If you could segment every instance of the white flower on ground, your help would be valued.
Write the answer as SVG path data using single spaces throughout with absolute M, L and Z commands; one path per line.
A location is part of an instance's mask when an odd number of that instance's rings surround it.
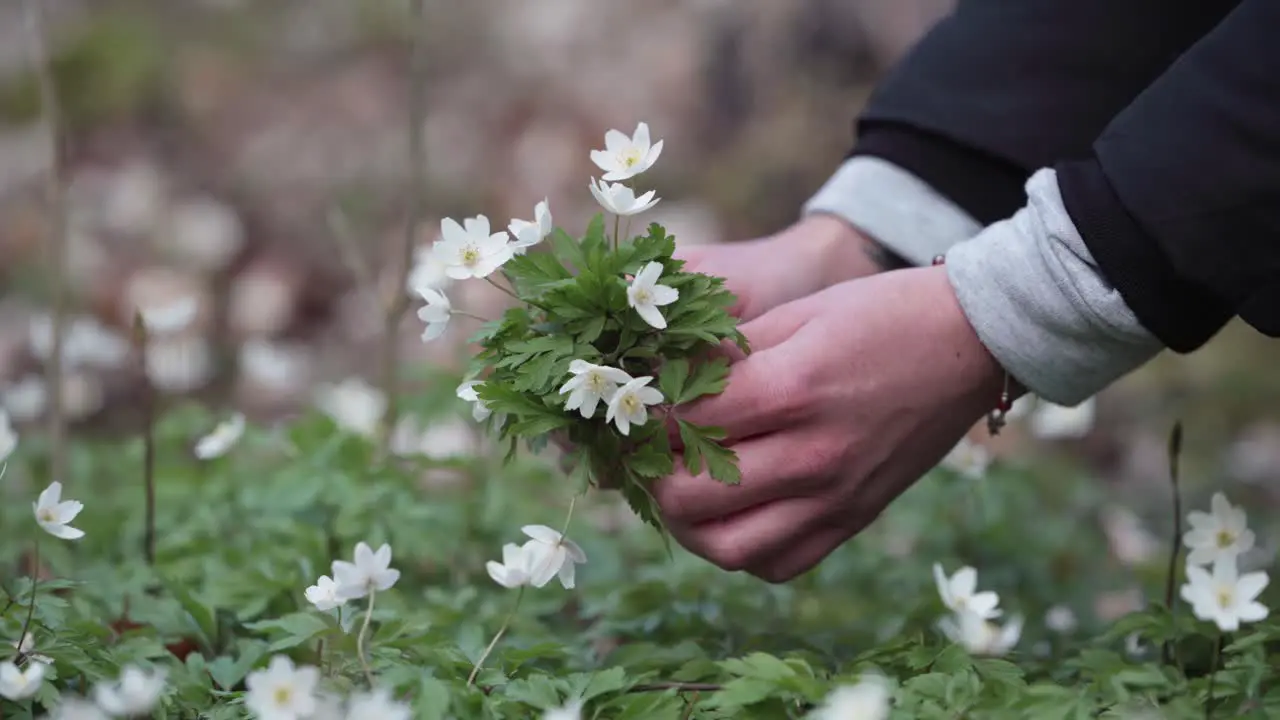
M 104 326 L 92 317 L 77 317 L 69 321 L 64 329 L 61 352 L 65 368 L 89 365 L 104 368 L 114 368 L 120 366 L 128 356 L 131 348 L 129 340 Z M 34 355 L 41 360 L 47 361 L 53 356 L 53 322 L 52 315 L 45 313 L 30 318 L 28 341 Z
M 1096 415 L 1096 400 L 1091 398 L 1073 407 L 1069 407 L 1041 401 L 1029 417 L 1029 424 L 1032 434 L 1039 438 L 1048 440 L 1081 438 L 1088 434 L 1094 427 Z
M 185 296 L 163 305 L 139 308 L 143 323 L 148 333 L 161 334 L 169 334 L 178 332 L 185 328 L 195 319 L 199 306 L 197 298 L 193 296 Z
M 983 619 L 997 618 L 1001 614 L 997 608 L 999 601 L 998 595 L 993 591 L 976 592 L 977 584 L 977 570 L 967 566 L 959 569 L 949 579 L 940 564 L 934 563 L 933 571 L 939 594 L 945 606 L 956 613 L 970 612 Z
M 323 385 L 317 389 L 315 402 L 318 408 L 327 415 L 343 430 L 356 434 L 370 437 L 375 434 L 386 408 L 386 399 L 383 393 L 358 377 L 351 377 L 337 384 Z
M 16 702 L 33 696 L 39 689 L 43 681 L 46 665 L 38 662 L 28 662 L 25 667 L 21 669 L 9 661 L 0 662 L 0 697 Z
M 985 445 L 964 437 L 941 461 L 941 465 L 974 480 L 984 478 L 992 460 L 990 452 Z
M 1214 563 L 1211 572 L 1195 565 L 1187 565 L 1187 583 L 1180 588 L 1181 597 L 1191 605 L 1193 613 L 1199 619 L 1214 622 L 1223 632 L 1233 632 L 1239 629 L 1241 623 L 1256 622 L 1266 618 L 1269 611 L 1257 598 L 1270 581 L 1267 573 L 1260 571 L 1240 575 L 1235 556 L 1224 556 Z
M 890 703 L 890 687 L 888 681 L 879 675 L 870 674 L 862 677 L 857 684 L 837 687 L 825 698 L 824 703 L 807 716 L 811 720 L 884 720 L 889 717 Z
M 535 206 L 533 221 L 511 219 L 508 229 L 512 239 L 511 244 L 512 252 L 517 255 L 523 254 L 531 247 L 539 243 L 553 231 L 553 221 L 549 208 L 548 200 L 544 199 Z
M 526 554 L 526 561 L 530 576 L 529 583 L 537 588 L 541 588 L 557 575 L 565 589 L 573 589 L 575 585 L 575 564 L 585 564 L 587 559 L 582 548 L 556 530 L 543 525 L 527 525 L 521 530 L 532 539 L 522 547 L 522 552 Z
M 472 413 L 473 419 L 477 422 L 482 422 L 489 418 L 492 412 L 484 402 L 479 398 L 476 387 L 483 383 L 479 381 L 468 381 L 463 383 L 457 388 L 456 393 L 457 397 L 472 404 Z
M 349 698 L 345 720 L 410 720 L 413 716 L 413 711 L 411 707 L 395 700 L 392 696 L 391 691 L 385 688 L 381 688 L 366 692 L 358 693 Z
M 1247 526 L 1247 517 L 1243 508 L 1231 504 L 1222 492 L 1217 492 L 1211 498 L 1211 512 L 1192 511 L 1187 514 L 1187 521 L 1191 528 L 1183 535 L 1183 542 L 1190 551 L 1186 561 L 1192 565 L 1206 565 L 1226 557 L 1235 557 L 1252 549 L 1255 543 L 1255 535 Z
M 83 509 L 83 503 L 73 500 L 61 501 L 62 486 L 60 482 L 55 481 L 44 490 L 33 505 L 33 512 L 40 527 L 53 536 L 61 539 L 70 540 L 78 539 L 84 537 L 84 531 L 68 526 Z
M 329 576 L 321 575 L 314 586 L 309 586 L 304 592 L 306 598 L 317 610 L 326 611 L 342 606 L 345 601 L 338 595 L 339 585 Z
M 417 317 L 427 325 L 420 339 L 425 343 L 439 338 L 446 331 L 452 313 L 451 304 L 447 296 L 441 292 L 428 287 L 420 287 L 415 290 L 427 304 L 417 311 Z
M 981 617 L 974 612 L 958 612 L 939 621 L 938 627 L 949 640 L 962 646 L 973 655 L 1003 656 L 1016 645 L 1021 636 L 1023 621 L 1020 616 L 1013 616 L 1001 627 Z
M 320 677 L 318 669 L 311 666 L 296 667 L 289 657 L 282 655 L 274 655 L 266 669 L 251 672 L 246 678 L 245 706 L 260 720 L 295 720 L 308 717 L 317 710 L 318 702 L 316 690 Z
M 583 705 L 580 701 L 574 701 L 557 708 L 548 708 L 544 713 L 542 720 L 581 720 L 581 713 Z
M 47 716 L 46 720 L 106 720 L 110 715 L 95 703 L 76 697 L 63 697 L 51 714 Z
M 239 357 L 240 370 L 245 377 L 275 392 L 284 392 L 304 387 L 310 368 L 310 358 L 307 350 L 298 345 L 275 343 L 260 339 L 253 339 L 248 341 L 240 348 Z
M 567 411 L 579 410 L 582 417 L 590 419 L 601 401 L 608 402 L 620 385 L 630 382 L 634 378 L 620 369 L 589 363 L 580 359 L 575 359 L 570 364 L 569 371 L 574 377 L 567 381 L 559 390 L 560 394 L 570 393 L 565 405 Z
M 442 237 L 433 244 L 433 253 L 444 263 L 446 275 L 453 279 L 484 278 L 494 272 L 513 256 L 506 232 L 491 233 L 490 222 L 485 215 L 464 219 L 464 225 L 459 225 L 454 219 L 446 218 L 441 223 Z
M 165 670 L 161 669 L 148 671 L 132 665 L 124 667 L 119 678 L 116 682 L 98 684 L 94 689 L 94 698 L 100 707 L 110 715 L 118 717 L 135 717 L 151 713 L 164 691 L 167 675 Z
M 1052 606 L 1046 613 L 1045 618 L 1045 624 L 1048 629 L 1058 633 L 1069 633 L 1075 630 L 1078 625 L 1077 616 L 1070 607 L 1063 605 Z
M 619 216 L 629 216 L 641 213 L 651 208 L 659 202 L 659 198 L 655 197 L 656 191 L 651 190 L 637 197 L 631 188 L 620 183 L 608 183 L 591 178 L 589 188 L 593 196 L 606 211 Z
M 605 133 L 605 150 L 591 150 L 590 159 L 604 172 L 603 179 L 607 181 L 623 181 L 640 174 L 651 168 L 659 157 L 663 148 L 663 139 L 651 144 L 650 131 L 646 122 L 640 122 L 632 136 L 628 137 L 619 130 L 611 129 Z
M 663 270 L 662 264 L 657 262 L 649 262 L 636 275 L 628 286 L 627 293 L 628 304 L 651 326 L 658 329 L 666 329 L 667 323 L 659 308 L 678 301 L 679 295 L 677 290 L 668 286 L 657 284 Z
M 619 430 L 624 436 L 629 434 L 631 425 L 643 425 L 648 419 L 647 406 L 656 405 L 664 401 L 664 397 L 658 389 L 645 386 L 653 379 L 649 376 L 642 376 L 630 380 L 616 391 L 608 403 L 605 422 L 615 422 Z
M 18 441 L 18 436 L 11 426 L 10 419 L 6 411 L 0 408 L 0 463 L 4 462 L 12 453 L 16 449 Z
M 33 661 L 45 664 L 51 664 L 54 662 L 49 657 L 42 655 L 33 653 L 34 645 L 34 639 L 30 633 L 26 633 L 22 637 L 20 641 L 12 643 L 12 646 L 21 654 L 26 656 Z
M 37 375 L 28 375 L 9 385 L 3 390 L 2 397 L 4 410 L 14 419 L 20 421 L 29 421 L 38 418 L 46 411 L 49 402 L 48 390 L 43 379 Z
M 337 560 L 332 563 L 333 577 L 338 586 L 336 593 L 337 597 L 347 601 L 367 596 L 372 591 L 384 591 L 390 589 L 399 579 L 401 571 L 390 568 L 392 550 L 389 544 L 383 544 L 375 553 L 366 542 L 360 542 L 355 546 L 353 562 Z
M 529 584 L 530 578 L 530 554 L 525 552 L 524 548 L 513 543 L 509 543 L 503 546 L 502 562 L 490 561 L 486 562 L 486 568 L 491 578 L 496 582 L 506 588 L 516 588 Z
M 194 454 L 198 459 L 205 460 L 221 457 L 229 451 L 239 440 L 243 434 L 245 426 L 245 416 L 241 413 L 235 413 L 228 419 L 218 424 L 213 431 L 201 438 L 195 445 Z

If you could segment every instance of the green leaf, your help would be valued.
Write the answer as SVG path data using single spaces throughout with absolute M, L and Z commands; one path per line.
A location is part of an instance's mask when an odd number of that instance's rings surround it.
M 687 359 L 673 359 L 664 363 L 659 375 L 659 388 L 667 400 L 672 403 L 679 403 L 689 376 L 690 365 Z
M 684 446 L 683 455 L 686 468 L 691 474 L 697 475 L 702 472 L 704 461 L 711 478 L 726 484 L 738 484 L 741 480 L 741 472 L 737 465 L 737 457 L 734 451 L 724 447 L 715 440 L 725 437 L 724 431 L 719 428 L 700 426 L 681 420 L 677 420 L 681 439 Z
M 685 383 L 681 392 L 677 397 L 676 404 L 683 404 L 703 397 L 722 393 L 727 385 L 729 373 L 729 361 L 723 357 L 699 363 L 690 379 Z
M 586 269 L 586 258 L 578 241 L 560 228 L 555 228 L 550 235 L 549 240 L 554 254 L 570 264 L 579 271 Z M 598 215 L 602 224 L 604 218 Z
M 317 612 L 297 612 L 279 618 L 247 624 L 248 629 L 265 631 L 272 630 L 280 631 L 285 636 L 273 641 L 269 649 L 273 653 L 298 646 L 309 642 L 330 629 L 330 624 Z

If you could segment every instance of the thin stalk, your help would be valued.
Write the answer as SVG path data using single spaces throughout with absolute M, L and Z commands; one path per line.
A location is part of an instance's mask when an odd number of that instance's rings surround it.
M 63 481 L 66 467 L 66 437 L 63 407 L 63 340 L 66 310 L 66 279 L 67 217 L 66 200 L 61 174 L 63 155 L 63 143 L 60 129 L 61 111 L 56 85 L 48 54 L 43 8 L 39 0 L 27 0 L 28 34 L 32 41 L 32 61 L 37 81 L 43 121 L 49 137 L 50 168 L 45 189 L 49 208 L 50 230 L 48 241 L 48 260 L 52 309 L 51 325 L 52 348 L 46 369 L 46 384 L 49 394 L 48 429 L 50 448 L 50 474 L 54 481 Z
M 1182 423 L 1177 421 L 1171 431 L 1167 448 L 1172 492 L 1173 520 L 1173 531 L 1165 587 L 1165 604 L 1171 615 L 1176 613 L 1174 598 L 1178 560 L 1180 555 L 1182 534 L 1182 512 L 1179 483 L 1180 467 L 1179 463 L 1183 436 Z M 1174 661 L 1174 648 L 1176 640 L 1164 642 L 1162 653 L 1164 663 L 1169 664 Z
M 423 196 L 425 191 L 425 175 L 423 163 L 423 129 L 426 113 L 425 85 L 426 55 L 425 19 L 427 0 L 415 0 L 411 5 L 411 16 L 413 44 L 408 89 L 408 123 L 409 181 L 406 220 L 399 274 L 387 306 L 382 341 L 382 359 L 381 388 L 386 399 L 386 408 L 382 419 L 379 446 L 381 454 L 385 455 L 399 414 L 399 354 L 396 350 L 399 327 L 410 302 L 404 287 L 412 268 L 418 227 L 421 221 Z
M 620 243 L 620 224 L 621 216 L 615 214 L 615 218 L 613 240 L 613 247 L 614 251 L 617 251 Z
M 631 237 L 631 224 L 634 216 L 627 216 L 626 222 L 624 226 L 624 234 L 629 240 Z
M 365 639 L 371 620 L 374 608 L 376 596 L 376 587 L 370 587 L 369 601 L 361 628 L 357 636 L 357 653 L 366 680 L 371 690 L 374 685 L 374 679 L 373 674 L 367 659 L 364 645 Z
M 1222 632 L 1219 631 L 1215 646 L 1209 678 L 1205 708 L 1205 720 L 1210 720 L 1212 716 L 1214 707 L 1214 695 L 1216 676 L 1220 662 L 1225 638 Z
M 150 345 L 150 337 L 141 313 L 136 313 L 134 318 L 133 339 L 139 358 L 141 382 L 141 404 L 143 443 L 144 525 L 143 548 L 144 557 L 148 565 L 154 565 L 156 553 L 155 547 L 156 543 L 155 436 L 155 416 L 156 394 L 147 370 L 147 356 Z
M 504 619 L 502 624 L 476 663 L 467 680 L 467 685 L 470 686 L 474 684 L 476 678 L 484 663 L 505 633 L 520 606 L 527 586 L 521 586 L 513 606 Z
M 482 322 L 490 322 L 490 320 L 481 316 L 465 311 L 455 309 L 451 309 L 449 314 L 470 318 Z
M 23 654 L 21 648 L 22 640 L 28 636 L 33 620 L 40 570 L 40 537 L 37 531 L 33 545 L 33 557 L 31 569 L 31 576 L 32 582 L 30 602 L 28 612 L 19 635 L 19 646 L 14 660 L 20 659 Z
M 484 280 L 500 291 L 519 302 L 524 302 L 514 291 L 503 286 L 498 283 L 490 276 L 486 276 Z

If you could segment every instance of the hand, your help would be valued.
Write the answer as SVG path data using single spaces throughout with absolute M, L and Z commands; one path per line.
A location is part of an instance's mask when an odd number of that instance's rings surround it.
M 777 234 L 752 240 L 717 245 L 680 248 L 675 256 L 687 261 L 686 270 L 725 278 L 729 289 L 738 296 L 738 303 L 730 312 L 744 321 L 751 320 L 778 306 L 821 290 L 837 283 L 874 274 L 883 270 L 874 257 L 879 247 L 854 227 L 834 216 L 817 214 L 808 216 Z
M 773 309 L 743 326 L 754 352 L 732 366 L 726 392 L 690 406 L 680 414 L 693 423 L 725 427 L 742 469 L 742 484 L 729 486 L 681 471 L 654 484 L 653 490 L 667 525 L 682 546 L 727 570 L 743 570 L 772 582 L 784 582 L 807 570 L 871 522 L 896 497 L 939 462 L 977 420 L 997 403 L 1004 373 L 980 343 L 958 305 L 943 267 L 906 270 L 848 282 Z

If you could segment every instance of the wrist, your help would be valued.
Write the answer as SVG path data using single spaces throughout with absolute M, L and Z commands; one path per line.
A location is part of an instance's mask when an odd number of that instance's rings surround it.
M 799 247 L 819 284 L 819 289 L 893 269 L 902 261 L 848 222 L 837 216 L 824 213 L 812 213 L 794 224 L 778 236 L 779 241 L 793 247 Z

